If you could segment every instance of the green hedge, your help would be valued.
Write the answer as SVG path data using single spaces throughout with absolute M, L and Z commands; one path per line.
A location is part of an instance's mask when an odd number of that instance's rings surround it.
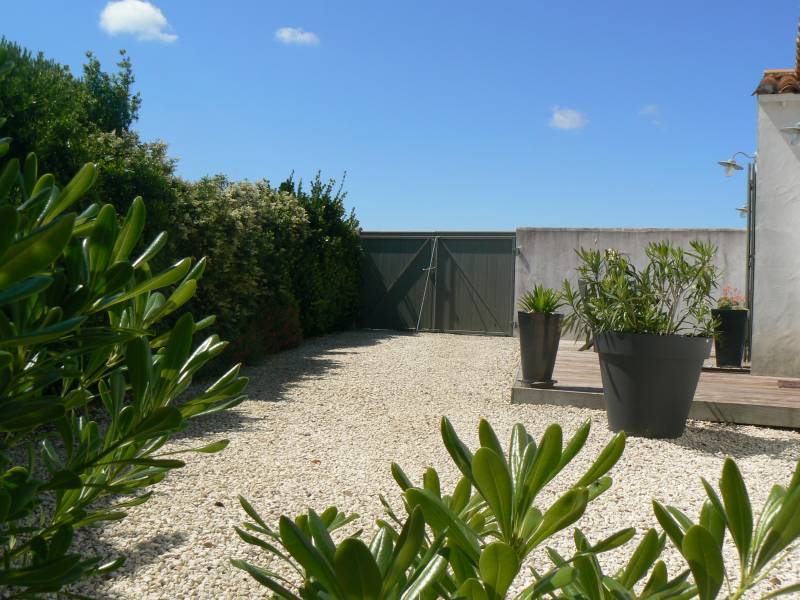
M 307 190 L 291 177 L 276 188 L 265 182 L 233 182 L 222 176 L 207 177 L 192 183 L 175 175 L 176 164 L 163 141 L 143 142 L 131 127 L 137 117 L 142 98 L 131 92 L 134 79 L 131 63 L 123 51 L 116 74 L 104 73 L 100 64 L 90 53 L 81 77 L 74 76 L 67 67 L 1 39 L 0 48 L 5 48 L 17 66 L 0 87 L 0 113 L 9 116 L 3 132 L 16 140 L 13 150 L 20 157 L 35 151 L 44 164 L 53 165 L 57 180 L 66 180 L 81 165 L 90 160 L 98 165 L 100 176 L 82 203 L 111 203 L 119 213 L 126 213 L 135 196 L 142 195 L 147 208 L 146 239 L 165 229 L 169 233 L 167 256 L 208 256 L 211 275 L 202 281 L 192 307 L 196 314 L 217 314 L 217 331 L 233 343 L 228 360 L 249 361 L 297 343 L 304 337 L 352 326 L 358 305 L 360 249 L 357 219 L 345 211 L 342 187 L 317 175 Z

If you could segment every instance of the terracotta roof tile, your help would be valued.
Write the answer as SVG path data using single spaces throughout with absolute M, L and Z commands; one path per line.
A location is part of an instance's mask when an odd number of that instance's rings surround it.
M 800 24 L 798 27 L 798 35 L 796 39 L 796 60 L 794 69 L 785 69 L 765 70 L 762 78 L 753 95 L 768 94 L 800 93 Z

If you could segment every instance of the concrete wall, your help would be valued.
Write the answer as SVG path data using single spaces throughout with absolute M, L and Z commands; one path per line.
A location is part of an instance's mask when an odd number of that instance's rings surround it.
M 645 260 L 644 250 L 649 242 L 668 240 L 685 247 L 693 240 L 712 241 L 717 247 L 717 265 L 722 271 L 720 286 L 730 285 L 744 295 L 746 279 L 746 229 L 567 229 L 521 228 L 516 230 L 518 251 L 515 274 L 515 305 L 523 293 L 538 283 L 558 289 L 566 277 L 575 282 L 578 260 L 574 250 L 581 247 L 602 249 L 614 248 L 630 255 L 639 268 Z
M 800 119 L 800 95 L 790 94 L 758 96 L 757 188 L 755 211 L 755 268 L 752 367 L 753 374 L 800 377 L 800 265 L 800 143 L 792 146 L 787 136 L 780 131 L 781 127 L 794 126 Z

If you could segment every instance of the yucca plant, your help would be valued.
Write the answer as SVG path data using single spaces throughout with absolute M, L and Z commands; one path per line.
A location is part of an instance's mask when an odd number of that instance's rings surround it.
M 519 300 L 518 305 L 521 310 L 531 313 L 555 313 L 564 303 L 561 292 L 553 289 L 544 287 L 542 284 L 536 284 L 533 289 L 524 293 Z
M 177 401 L 189 388 L 196 373 L 225 348 L 215 334 L 196 343 L 195 334 L 213 323 L 213 316 L 196 322 L 190 313 L 183 314 L 170 326 L 165 319 L 192 298 L 206 262 L 186 258 L 155 274 L 149 265 L 167 241 L 163 233 L 139 251 L 145 216 L 144 200 L 136 197 L 121 224 L 112 206 L 93 204 L 79 214 L 71 210 L 98 177 L 96 166 L 88 164 L 62 189 L 49 174 L 39 175 L 36 157 L 29 154 L 21 165 L 17 158 L 0 163 L 0 583 L 4 597 L 31 597 L 60 590 L 78 579 L 111 571 L 122 563 L 123 557 L 102 565 L 98 557 L 86 556 L 72 543 L 75 529 L 126 517 L 125 508 L 147 501 L 151 494 L 148 488 L 184 463 L 162 449 L 172 434 L 184 428 L 189 418 L 222 410 L 242 402 L 245 383 L 236 366 L 206 389 Z M 224 449 L 228 440 L 218 440 L 193 451 L 208 453 Z M 0 156 L 7 154 L 11 140 L 0 139 Z

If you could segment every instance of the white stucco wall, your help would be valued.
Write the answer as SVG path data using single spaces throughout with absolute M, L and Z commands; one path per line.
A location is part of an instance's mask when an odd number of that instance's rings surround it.
M 800 95 L 792 94 L 758 95 L 757 188 L 755 230 L 755 267 L 752 366 L 753 374 L 800 377 L 800 237 L 800 143 L 791 145 L 787 136 L 780 132 L 780 128 L 795 125 L 800 119 Z
M 518 251 L 515 273 L 515 306 L 522 294 L 537 283 L 554 288 L 560 288 L 565 277 L 575 281 L 578 262 L 575 248 L 617 249 L 631 256 L 637 267 L 641 267 L 645 261 L 645 247 L 651 242 L 670 240 L 675 244 L 687 248 L 692 240 L 710 241 L 717 246 L 716 264 L 721 271 L 720 287 L 731 286 L 744 295 L 746 280 L 746 229 L 585 229 L 521 228 L 516 230 Z

